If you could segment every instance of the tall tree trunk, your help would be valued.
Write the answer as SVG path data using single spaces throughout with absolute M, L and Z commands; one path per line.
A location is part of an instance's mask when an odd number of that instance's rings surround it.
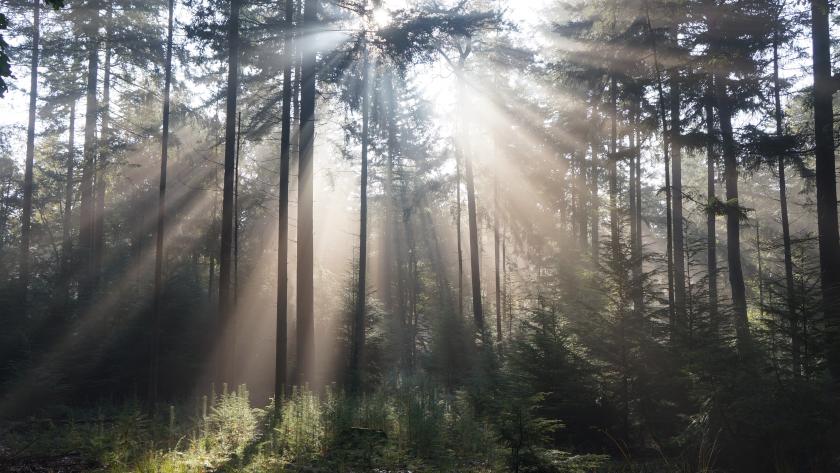
M 501 286 L 500 265 L 500 233 L 499 226 L 500 214 L 498 198 L 499 196 L 498 173 L 498 165 L 497 163 L 494 179 L 494 253 L 495 291 L 495 298 L 497 341 L 501 343 L 503 339 L 502 326 Z M 495 158 L 498 160 L 498 156 Z
M 675 327 L 681 335 L 685 328 L 686 316 L 686 287 L 685 264 L 685 243 L 683 225 L 682 157 L 681 140 L 681 94 L 679 80 L 679 72 L 675 71 L 671 76 L 671 92 L 670 96 L 671 130 L 670 142 L 671 146 L 672 179 L 671 200 L 673 215 L 672 226 L 673 230 L 674 294 Z
M 617 125 L 617 114 L 618 86 L 616 78 L 612 76 L 610 86 L 610 118 L 611 126 L 608 165 L 608 169 L 610 212 L 610 241 L 612 256 L 612 265 L 618 265 L 621 255 L 620 250 L 619 231 L 618 196 L 617 159 L 618 146 Z
M 456 233 L 457 247 L 458 269 L 458 314 L 461 319 L 464 315 L 464 306 L 463 283 L 464 278 L 463 263 L 462 225 L 462 208 L 461 185 L 462 181 L 461 172 L 461 164 L 463 152 L 461 148 L 456 151 Z
M 467 193 L 469 242 L 470 246 L 470 260 L 473 314 L 476 327 L 483 339 L 485 329 L 483 309 L 481 297 L 480 254 L 478 231 L 477 212 L 473 166 L 469 143 L 464 148 L 463 154 L 465 170 L 465 181 Z M 459 77 L 459 91 L 462 107 L 466 107 L 466 91 L 463 77 Z M 459 74 L 463 74 L 463 64 L 468 52 L 461 57 L 461 67 Z M 469 142 L 469 135 L 465 139 Z M 461 129 L 466 130 L 466 126 Z
M 669 336 L 673 344 L 675 332 L 675 302 L 673 270 L 674 265 L 673 256 L 673 238 L 671 184 L 670 149 L 670 134 L 668 126 L 665 98 L 655 41 L 653 45 L 654 59 L 656 71 L 656 84 L 658 96 L 659 120 L 661 126 L 663 154 L 665 169 L 666 217 L 666 251 L 667 271 Z
M 780 155 L 778 159 L 778 176 L 781 219 L 783 238 L 783 247 L 785 276 L 786 300 L 790 327 L 792 372 L 795 378 L 799 378 L 801 374 L 801 361 L 800 338 L 798 332 L 798 319 L 792 255 L 790 225 L 787 198 L 786 171 L 785 157 Z M 781 86 L 779 74 L 780 63 L 779 59 L 779 48 L 780 44 L 779 31 L 775 31 L 773 38 L 773 78 L 774 114 L 776 125 L 776 133 L 779 138 L 784 137 L 784 118 L 781 100 Z
M 734 323 L 736 331 L 737 343 L 739 352 L 744 355 L 749 351 L 750 341 L 747 313 L 746 291 L 742 267 L 740 241 L 740 222 L 741 216 L 738 185 L 737 153 L 731 121 L 732 114 L 726 86 L 722 77 L 716 76 L 715 80 L 717 91 L 716 101 L 720 123 L 723 145 L 724 169 L 726 185 L 727 211 L 727 252 L 729 271 L 729 278 L 733 304 Z
M 164 79 L 164 93 L 162 119 L 161 152 L 159 187 L 155 263 L 153 309 L 153 318 L 151 330 L 149 398 L 153 405 L 157 402 L 159 374 L 159 337 L 161 321 L 165 230 L 167 173 L 168 163 L 168 152 L 170 128 L 170 103 L 172 72 L 172 56 L 174 25 L 174 0 L 168 0 L 168 22 Z
M 370 106 L 370 68 L 366 43 L 364 49 L 362 88 L 362 126 L 361 149 L 360 204 L 359 260 L 355 311 L 353 320 L 350 365 L 350 374 L 351 378 L 350 389 L 352 393 L 357 394 L 361 387 L 362 368 L 361 367 L 365 341 L 366 276 L 367 264 L 368 190 L 368 158 L 369 136 Z
M 294 60 L 294 22 L 295 0 L 285 0 L 285 22 L 283 59 L 284 63 L 282 96 L 281 139 L 278 221 L 278 265 L 277 288 L 276 331 L 274 397 L 275 401 L 275 414 L 280 414 L 285 395 L 287 379 L 288 313 L 288 252 L 289 230 L 289 202 L 291 143 L 291 118 L 293 95 L 292 72 Z
M 714 143 L 715 129 L 713 85 L 710 84 L 708 92 L 704 102 L 707 137 L 706 151 L 707 155 L 707 196 L 709 208 L 707 212 L 707 269 L 710 331 L 714 337 L 718 334 L 719 319 L 718 302 L 718 290 L 717 279 L 718 275 L 717 256 L 716 215 L 712 208 L 717 201 L 715 185 L 716 178 L 715 165 L 717 158 Z
M 110 112 L 111 69 L 112 57 L 112 36 L 113 2 L 108 0 L 106 14 L 105 59 L 103 73 L 103 92 L 101 106 L 101 129 L 98 152 L 95 170 L 95 207 L 93 213 L 93 281 L 94 287 L 98 287 L 101 277 L 104 252 L 104 231 L 105 197 L 107 186 L 107 169 L 111 147 Z
M 302 56 L 300 139 L 300 147 L 298 181 L 298 211 L 297 302 L 297 356 L 298 364 L 297 377 L 300 384 L 313 381 L 314 359 L 314 308 L 313 273 L 314 257 L 313 234 L 313 186 L 314 146 L 316 113 L 316 50 L 310 47 L 306 49 Z M 320 5 L 319 0 L 306 0 L 304 7 L 303 30 L 312 36 L 318 22 L 317 15 Z M 313 44 L 312 38 L 308 38 L 307 44 Z
M 96 128 L 99 107 L 97 95 L 98 73 L 99 62 L 98 57 L 99 39 L 98 27 L 99 19 L 98 2 L 92 2 L 89 6 L 92 18 L 87 30 L 88 54 L 88 72 L 86 92 L 85 139 L 83 153 L 83 162 L 80 186 L 79 262 L 81 266 L 79 286 L 79 297 L 83 303 L 89 302 L 93 279 L 93 243 L 94 193 L 93 182 L 95 174 L 95 161 L 97 151 Z
M 241 217 L 239 187 L 240 179 L 240 163 L 242 138 L 241 127 L 241 112 L 238 112 L 237 117 L 236 148 L 236 152 L 234 176 L 234 227 L 233 250 L 233 303 L 234 307 L 238 307 L 239 297 L 239 241 L 241 226 Z M 238 351 L 234 349 L 235 354 Z
M 598 193 L 599 177 L 598 154 L 600 146 L 598 139 L 597 132 L 593 132 L 590 138 L 590 152 L 591 156 L 590 169 L 590 208 L 591 232 L 590 236 L 591 240 L 591 254 L 593 261 L 593 265 L 597 267 L 599 261 L 600 243 L 600 238 L 599 234 L 600 226 L 600 201 Z M 597 108 L 593 105 L 591 115 L 592 129 L 597 131 Z
M 240 15 L 240 0 L 231 0 L 228 39 L 229 52 L 226 107 L 225 146 L 223 196 L 220 253 L 219 294 L 219 309 L 224 337 L 220 363 L 222 370 L 220 381 L 232 383 L 234 360 L 233 346 L 235 334 L 231 333 L 234 307 L 231 299 L 232 261 L 232 251 L 236 147 L 237 101 L 239 85 Z
M 834 88 L 832 76 L 830 26 L 829 22 L 830 8 L 828 0 L 811 0 L 811 9 L 814 85 L 814 118 L 817 202 L 822 296 L 826 331 L 826 351 L 829 370 L 836 384 L 840 386 L 840 326 L 840 235 L 838 228 L 836 179 L 836 168 L 834 152 L 833 119 L 833 98 Z
M 40 0 L 33 0 L 33 30 L 30 74 L 29 109 L 26 148 L 26 155 L 23 192 L 24 190 L 21 231 L 20 277 L 20 286 L 23 311 L 28 311 L 28 293 L 30 274 L 31 219 L 32 213 L 33 189 L 33 176 L 35 145 L 35 128 L 38 92 L 38 70 L 40 51 Z
M 642 268 L 642 260 L 640 238 L 640 223 L 638 194 L 639 190 L 637 186 L 639 170 L 636 165 L 639 157 L 638 125 L 639 109 L 638 99 L 634 98 L 631 114 L 632 126 L 630 132 L 630 148 L 632 152 L 629 167 L 630 174 L 629 179 L 629 193 L 631 238 L 631 261 L 632 293 L 635 319 L 641 321 L 643 307 Z
M 74 96 L 70 104 L 69 130 L 68 145 L 68 155 L 66 164 L 63 217 L 62 231 L 63 235 L 61 266 L 61 291 L 62 303 L 66 310 L 69 300 L 69 285 L 72 260 L 72 214 L 74 183 L 75 164 L 76 100 Z

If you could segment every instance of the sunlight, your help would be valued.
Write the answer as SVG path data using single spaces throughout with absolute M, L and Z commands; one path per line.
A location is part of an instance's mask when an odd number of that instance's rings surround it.
M 375 26 L 380 29 L 389 26 L 392 21 L 392 17 L 390 13 L 387 9 L 379 8 L 372 11 L 372 19 Z

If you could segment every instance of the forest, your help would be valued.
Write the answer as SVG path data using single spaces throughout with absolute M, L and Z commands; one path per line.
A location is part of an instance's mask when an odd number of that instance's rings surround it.
M 828 473 L 840 471 L 840 234 L 836 164 L 840 81 L 840 14 L 828 0 L 0 0 L 0 472 L 228 473 L 267 472 Z

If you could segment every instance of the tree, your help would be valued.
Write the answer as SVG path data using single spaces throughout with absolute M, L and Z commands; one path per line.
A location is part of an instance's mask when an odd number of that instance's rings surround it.
M 153 316 L 151 331 L 149 397 L 153 403 L 157 400 L 159 369 L 159 338 L 163 285 L 166 202 L 166 194 L 170 122 L 170 99 L 172 75 L 172 56 L 174 25 L 174 0 L 168 0 L 168 22 L 164 76 L 164 90 L 162 120 L 161 147 L 161 154 L 157 219 L 154 285 Z
M 834 142 L 833 95 L 836 90 L 832 76 L 830 27 L 829 22 L 830 8 L 828 0 L 811 0 L 811 28 L 814 89 L 814 127 L 818 225 L 821 280 L 823 296 L 823 308 L 826 320 L 826 335 L 828 367 L 836 383 L 840 384 L 840 320 L 840 237 L 837 212 L 836 169 L 834 150 Z
M 298 181 L 298 221 L 297 294 L 297 367 L 296 380 L 300 386 L 313 380 L 315 346 L 314 341 L 314 292 L 313 285 L 314 253 L 313 230 L 314 144 L 315 139 L 317 54 L 316 48 L 308 48 L 302 52 L 301 86 L 300 145 Z M 308 35 L 300 39 L 301 43 L 312 43 L 317 32 L 320 0 L 305 0 L 302 29 Z
M 241 5 L 240 0 L 230 0 L 230 16 L 228 22 L 228 68 L 226 102 L 224 173 L 220 263 L 219 276 L 219 312 L 223 320 L 222 326 L 225 333 L 222 379 L 232 381 L 234 352 L 234 340 L 235 334 L 231 333 L 235 307 L 233 307 L 231 290 L 232 264 L 232 252 L 235 170 L 237 130 L 236 131 L 237 104 L 239 81 L 240 13 Z
M 24 196 L 22 214 L 20 275 L 22 306 L 27 307 L 27 298 L 30 274 L 31 217 L 32 213 L 34 156 L 35 150 L 35 124 L 38 94 L 38 77 L 40 30 L 40 0 L 33 0 L 33 22 L 32 45 L 30 76 L 29 107 L 26 147 L 26 155 L 24 179 Z

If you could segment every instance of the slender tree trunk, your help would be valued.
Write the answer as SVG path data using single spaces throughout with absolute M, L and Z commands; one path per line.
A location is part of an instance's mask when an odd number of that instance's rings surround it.
M 674 285 L 675 328 L 682 334 L 685 328 L 686 316 L 686 292 L 684 224 L 683 218 L 682 163 L 681 134 L 681 95 L 678 72 L 673 72 L 671 78 L 670 110 L 671 116 L 671 133 L 670 140 L 671 148 L 672 180 L 671 199 L 673 215 L 672 225 L 673 231 L 673 257 L 674 267 L 673 271 Z
M 95 170 L 95 207 L 93 213 L 93 281 L 94 287 L 98 287 L 101 279 L 105 243 L 104 233 L 105 196 L 107 188 L 107 170 L 111 146 L 110 111 L 111 70 L 112 56 L 112 36 L 113 2 L 109 1 L 107 5 L 106 21 L 105 58 L 103 73 L 103 90 L 101 106 L 101 129 L 98 152 Z
M 494 178 L 494 261 L 495 277 L 496 321 L 497 341 L 501 343 L 503 339 L 502 326 L 501 284 L 500 269 L 500 232 L 499 227 L 500 214 L 498 198 L 499 196 L 498 173 L 498 164 Z
M 590 189 L 591 235 L 591 254 L 593 261 L 593 265 L 597 267 L 599 261 L 600 243 L 600 238 L 599 234 L 600 226 L 600 201 L 598 193 L 599 177 L 598 154 L 598 150 L 600 146 L 596 132 L 593 132 L 590 141 L 591 164 L 590 171 Z M 597 110 L 593 105 L 591 118 L 594 131 L 598 128 L 596 123 L 597 115 Z
M 615 77 L 612 76 L 610 86 L 610 120 L 611 124 L 608 166 L 609 193 L 610 207 L 610 240 L 612 256 L 612 264 L 617 266 L 621 257 L 619 235 L 618 194 L 617 159 L 618 144 L 617 125 L 617 115 L 618 85 Z
M 740 222 L 741 216 L 738 186 L 737 154 L 731 121 L 732 114 L 725 84 L 719 75 L 715 80 L 718 92 L 716 97 L 722 137 L 726 186 L 727 210 L 727 251 L 729 271 L 729 278 L 733 302 L 734 323 L 736 331 L 738 350 L 743 355 L 749 351 L 750 340 L 747 313 L 746 292 L 741 259 L 740 236 Z
M 223 371 L 220 380 L 224 382 L 232 382 L 234 361 L 233 345 L 235 335 L 230 333 L 233 326 L 234 309 L 231 296 L 233 227 L 236 148 L 237 100 L 239 86 L 240 0 L 231 0 L 228 37 L 229 53 L 226 106 L 225 149 L 222 216 L 221 227 L 219 289 L 219 309 L 224 337 L 220 363 Z
M 467 193 L 469 242 L 470 246 L 470 258 L 473 314 L 476 327 L 483 339 L 485 327 L 483 309 L 481 297 L 480 256 L 475 189 L 473 166 L 471 152 L 468 144 L 464 150 L 463 154 L 465 170 L 465 180 Z M 466 97 L 464 80 L 461 76 L 459 87 L 462 106 L 466 106 Z M 465 56 L 462 57 L 460 74 L 462 73 Z M 469 137 L 465 137 L 468 142 Z
M 237 113 L 236 153 L 234 177 L 234 230 L 233 253 L 233 303 L 234 307 L 238 307 L 239 295 L 239 241 L 241 225 L 241 217 L 239 188 L 240 180 L 240 167 L 241 145 L 242 138 L 241 129 L 241 112 Z M 234 353 L 238 352 L 235 348 Z
M 356 305 L 353 322 L 351 352 L 350 360 L 351 392 L 357 394 L 361 387 L 362 370 L 361 366 L 364 353 L 365 337 L 366 278 L 367 262 L 368 190 L 368 158 L 369 136 L 370 106 L 370 68 L 367 49 L 367 45 L 365 42 L 364 49 L 362 88 L 362 119 L 360 195 L 360 222 L 359 245 L 358 281 L 356 296 Z
M 93 183 L 95 172 L 95 160 L 97 151 L 96 128 L 99 106 L 97 97 L 98 71 L 99 62 L 98 57 L 99 40 L 98 35 L 98 3 L 92 3 L 90 7 L 92 17 L 88 32 L 88 72 L 86 92 L 85 139 L 83 153 L 82 175 L 80 185 L 79 263 L 81 265 L 79 298 L 85 303 L 89 302 L 93 274 L 93 242 L 94 192 Z
M 38 71 L 40 51 L 40 0 L 33 0 L 33 30 L 30 75 L 29 110 L 27 133 L 24 181 L 23 189 L 24 193 L 22 214 L 21 233 L 20 278 L 20 295 L 24 311 L 28 313 L 28 292 L 30 276 L 31 217 L 32 213 L 33 189 L 33 176 L 35 145 L 35 129 L 38 93 Z
M 168 22 L 164 79 L 164 93 L 162 119 L 161 152 L 157 223 L 153 306 L 153 318 L 151 330 L 150 361 L 149 400 L 153 405 L 157 403 L 158 395 L 159 371 L 159 342 L 161 319 L 163 283 L 166 203 L 169 136 L 170 132 L 170 103 L 172 72 L 172 55 L 174 28 L 174 0 L 168 0 Z
M 283 56 L 284 66 L 283 77 L 281 131 L 281 145 L 278 220 L 278 262 L 276 330 L 275 377 L 274 387 L 275 413 L 279 417 L 285 396 L 287 379 L 288 313 L 288 252 L 289 230 L 289 208 L 292 105 L 293 95 L 292 71 L 294 59 L 294 22 L 295 0 L 285 0 L 285 35 Z
M 462 208 L 461 185 L 462 181 L 461 172 L 462 150 L 456 150 L 456 233 L 457 247 L 458 269 L 458 309 L 459 317 L 463 319 L 464 313 L 464 306 L 463 283 L 464 278 L 463 263 L 462 224 Z
M 300 139 L 299 171 L 298 176 L 298 211 L 297 302 L 297 355 L 298 365 L 297 376 L 299 384 L 304 384 L 313 380 L 314 361 L 314 315 L 313 268 L 314 262 L 313 229 L 313 171 L 316 112 L 316 52 L 314 48 L 307 48 L 302 57 Z M 303 28 L 309 35 L 313 34 L 318 22 L 317 15 L 320 5 L 319 0 L 306 0 L 304 8 Z M 307 44 L 312 44 L 312 38 L 308 38 Z
M 792 255 L 790 225 L 787 198 L 786 171 L 785 156 L 778 156 L 778 176 L 781 219 L 783 238 L 783 249 L 785 274 L 786 300 L 790 327 L 792 368 L 794 377 L 799 378 L 801 374 L 801 367 L 800 338 L 798 334 L 798 319 Z M 773 76 L 774 114 L 776 125 L 776 133 L 779 138 L 784 137 L 784 118 L 781 100 L 781 87 L 779 73 L 780 64 L 779 57 L 779 32 L 775 30 L 773 40 Z
M 830 9 L 829 0 L 811 0 L 811 9 L 814 85 L 814 116 L 818 226 L 822 293 L 826 332 L 826 343 L 827 365 L 836 384 L 840 386 L 840 236 L 838 232 L 836 177 L 836 168 L 834 152 L 833 101 L 834 86 L 832 76 L 830 26 L 829 21 Z
M 630 148 L 632 152 L 629 167 L 630 174 L 629 179 L 629 195 L 631 235 L 631 261 L 632 293 L 635 319 L 641 321 L 643 301 L 642 274 L 642 260 L 640 240 L 639 203 L 637 198 L 639 190 L 637 186 L 638 177 L 637 160 L 639 156 L 638 127 L 638 118 L 639 110 L 638 101 L 634 99 L 631 113 L 632 127 L 630 133 Z
M 66 166 L 64 197 L 63 221 L 62 228 L 63 235 L 61 266 L 61 280 L 62 302 L 66 310 L 69 300 L 69 285 L 72 260 L 72 213 L 74 184 L 75 160 L 75 146 L 76 100 L 74 97 L 70 104 L 69 130 L 68 145 L 68 154 Z
M 710 86 L 710 91 L 704 101 L 706 127 L 707 131 L 707 142 L 706 146 L 707 158 L 707 196 L 709 208 L 707 212 L 707 268 L 710 330 L 713 336 L 717 336 L 719 325 L 718 302 L 718 290 L 717 279 L 718 275 L 717 258 L 716 215 L 712 208 L 717 201 L 715 185 L 716 178 L 715 165 L 717 158 L 713 139 L 715 135 L 714 101 Z
M 660 123 L 662 130 L 662 141 L 665 170 L 666 218 L 666 249 L 667 271 L 668 301 L 669 336 L 673 344 L 675 336 L 675 310 L 673 246 L 672 201 L 671 194 L 670 153 L 670 133 L 668 128 L 665 98 L 655 45 L 654 46 L 654 55 L 656 67 L 657 85 L 659 104 Z

